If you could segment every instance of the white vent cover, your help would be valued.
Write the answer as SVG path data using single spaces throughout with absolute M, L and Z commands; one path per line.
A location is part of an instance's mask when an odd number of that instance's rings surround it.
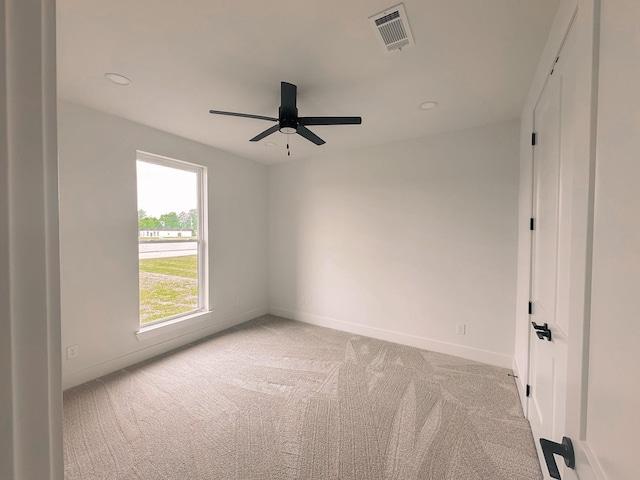
M 409 25 L 406 13 L 402 3 L 391 7 L 369 18 L 372 26 L 380 43 L 388 52 L 401 49 L 415 44 Z

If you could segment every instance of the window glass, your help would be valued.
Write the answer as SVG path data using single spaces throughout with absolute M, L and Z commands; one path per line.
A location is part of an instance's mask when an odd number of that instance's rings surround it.
M 178 318 L 206 308 L 206 282 L 205 255 L 202 223 L 203 189 L 204 167 L 166 158 L 138 152 L 137 169 L 139 275 L 140 324 L 144 325 Z

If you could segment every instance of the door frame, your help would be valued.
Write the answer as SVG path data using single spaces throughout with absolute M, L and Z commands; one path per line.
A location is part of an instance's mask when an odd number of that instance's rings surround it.
M 11 480 L 36 478 L 44 480 L 61 480 L 64 474 L 63 461 L 61 350 L 58 208 L 57 130 L 56 109 L 56 23 L 55 2 L 47 0 L 0 0 L 0 49 L 7 59 L 0 67 L 0 218 L 3 230 L 0 234 L 0 363 L 0 416 L 0 478 Z

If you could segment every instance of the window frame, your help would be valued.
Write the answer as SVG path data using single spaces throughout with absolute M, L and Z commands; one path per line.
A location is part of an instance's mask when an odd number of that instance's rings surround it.
M 196 173 L 197 197 L 197 226 L 196 233 L 197 255 L 197 282 L 198 292 L 197 309 L 144 323 L 140 319 L 140 270 L 138 266 L 138 319 L 139 333 L 170 325 L 197 317 L 210 311 L 208 245 L 207 207 L 208 203 L 207 178 L 207 167 L 205 166 L 144 151 L 136 150 L 136 166 L 138 161 L 175 169 Z M 136 193 L 138 188 L 137 167 L 136 169 Z M 180 242 L 179 237 L 171 240 L 171 243 Z M 136 196 L 136 212 L 139 207 Z M 138 247 L 140 243 L 140 237 L 138 233 Z

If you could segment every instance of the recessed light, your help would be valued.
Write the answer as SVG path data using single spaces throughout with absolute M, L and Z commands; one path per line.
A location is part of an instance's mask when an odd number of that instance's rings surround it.
M 132 83 L 130 79 L 126 77 L 119 74 L 113 73 L 105 73 L 104 76 L 105 78 L 118 85 L 125 86 L 129 85 Z
M 274 142 L 270 141 L 266 142 L 265 141 L 265 146 L 269 147 L 273 147 L 278 145 Z
M 420 104 L 419 107 L 422 110 L 430 110 L 436 108 L 438 105 L 438 103 L 434 101 L 428 101 Z

